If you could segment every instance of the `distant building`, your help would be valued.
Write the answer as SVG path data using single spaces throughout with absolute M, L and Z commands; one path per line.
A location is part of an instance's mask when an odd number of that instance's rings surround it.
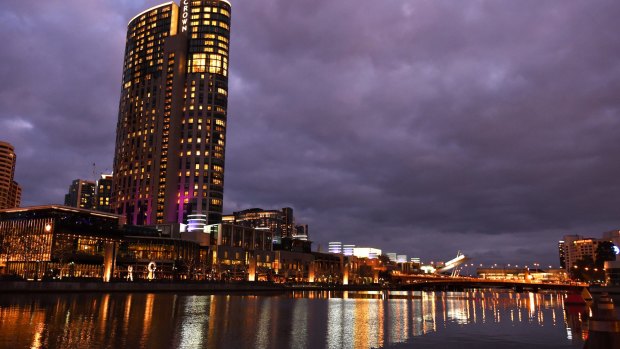
M 258 229 L 265 229 L 269 231 L 273 234 L 273 239 L 274 243 L 280 243 L 282 237 L 297 238 L 303 240 L 307 240 L 308 230 L 308 226 L 304 225 L 296 226 L 293 214 L 293 209 L 289 207 L 285 207 L 280 210 L 266 210 L 259 208 L 253 208 L 235 212 L 231 215 L 223 215 L 222 222 L 246 226 Z
M 364 247 L 358 247 L 354 248 L 354 256 L 360 258 L 377 259 L 380 255 L 381 257 L 382 252 L 380 249 Z
M 355 245 L 351 244 L 346 244 L 342 246 L 342 253 L 346 256 L 353 256 L 355 247 Z
M 111 200 L 112 191 L 113 175 L 102 174 L 100 179 L 97 181 L 96 192 L 96 209 L 100 211 L 107 212 L 111 212 L 110 200 Z
M 386 253 L 386 255 L 391 262 L 397 262 L 397 254 L 395 253 Z
M 574 267 L 579 260 L 591 258 L 593 261 L 597 261 L 597 251 L 601 242 L 611 242 L 614 246 L 614 252 L 620 252 L 618 248 L 620 245 L 620 231 L 611 231 L 603 234 L 602 239 L 592 238 L 588 238 L 578 235 L 566 235 L 558 244 L 560 264 L 562 268 L 569 270 Z
M 308 240 L 308 225 L 306 224 L 304 225 L 299 225 L 295 226 L 295 232 L 292 237 L 292 238 L 300 240 Z
M 78 208 L 94 210 L 96 208 L 96 204 L 95 200 L 96 196 L 96 182 L 79 179 L 75 179 L 70 186 L 68 192 L 65 196 L 64 205 Z
M 566 269 L 566 255 L 567 249 L 565 241 L 561 240 L 558 243 L 558 250 L 560 266 L 561 268 Z
M 21 188 L 18 183 L 14 181 L 14 175 L 16 163 L 16 155 L 14 151 L 14 147 L 9 143 L 0 141 L 0 209 L 19 207 L 21 200 Z
M 331 253 L 338 254 L 342 254 L 343 252 L 343 247 L 342 242 L 329 242 L 328 245 L 328 252 Z

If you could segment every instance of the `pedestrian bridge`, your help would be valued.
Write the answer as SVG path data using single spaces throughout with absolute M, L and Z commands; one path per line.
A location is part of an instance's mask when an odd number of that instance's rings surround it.
M 581 283 L 559 283 L 535 282 L 519 280 L 496 280 L 467 277 L 459 277 L 415 275 L 403 275 L 397 274 L 392 276 L 392 280 L 400 290 L 451 290 L 460 291 L 464 289 L 497 288 L 510 289 L 517 291 L 559 290 L 580 290 L 588 285 Z

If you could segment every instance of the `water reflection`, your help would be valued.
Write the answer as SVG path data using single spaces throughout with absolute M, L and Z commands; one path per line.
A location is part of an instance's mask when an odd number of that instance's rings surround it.
M 3 295 L 0 301 L 0 342 L 6 347 L 57 348 L 170 348 L 335 348 L 424 347 L 429 343 L 448 346 L 453 338 L 456 344 L 476 343 L 478 348 L 494 348 L 499 342 L 536 347 L 581 348 L 587 335 L 586 309 L 563 308 L 562 294 L 553 293 L 476 292 L 298 292 L 268 296 L 240 295 L 113 294 L 29 295 Z

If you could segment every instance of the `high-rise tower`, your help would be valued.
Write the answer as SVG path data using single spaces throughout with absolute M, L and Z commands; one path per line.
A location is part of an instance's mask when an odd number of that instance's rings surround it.
M 137 15 L 128 24 L 115 152 L 112 209 L 114 213 L 126 215 L 128 224 L 187 223 L 189 215 L 201 222 L 216 223 L 221 220 L 224 178 L 224 156 L 227 114 L 229 37 L 231 4 L 224 0 L 181 0 L 180 5 L 170 2 L 156 6 Z
M 0 209 L 19 207 L 21 199 L 21 187 L 14 180 L 14 176 L 16 161 L 16 155 L 14 151 L 14 147 L 10 144 L 6 142 L 0 141 Z

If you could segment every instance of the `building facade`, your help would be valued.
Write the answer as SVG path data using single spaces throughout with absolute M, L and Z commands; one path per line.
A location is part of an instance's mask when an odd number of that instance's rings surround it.
M 14 147 L 9 143 L 0 141 L 0 209 L 19 207 L 21 200 L 21 188 L 18 183 L 14 181 L 14 175 L 16 163 L 16 155 L 14 151 Z
M 221 222 L 224 178 L 224 154 L 226 135 L 228 88 L 228 62 L 231 4 L 224 0 L 182 0 L 180 6 L 171 2 L 153 7 L 135 16 L 128 25 L 117 130 L 111 210 L 126 217 L 129 224 L 144 225 L 168 223 L 187 223 L 189 215 L 201 217 L 209 224 Z
M 64 205 L 83 209 L 87 209 L 91 210 L 96 208 L 96 186 L 97 188 L 96 182 L 79 179 L 75 179 L 72 183 L 69 188 L 68 192 L 65 196 Z
M 25 278 L 38 280 L 47 277 L 74 277 L 111 278 L 115 245 L 122 240 L 124 219 L 120 216 L 56 205 L 17 208 L 0 210 L 0 266 L 5 273 Z
M 274 242 L 279 244 L 282 238 L 299 238 L 307 241 L 307 235 L 308 229 L 307 225 L 303 226 L 296 226 L 293 213 L 293 209 L 289 207 L 285 207 L 280 210 L 266 210 L 259 208 L 253 208 L 235 212 L 231 215 L 227 215 L 223 217 L 223 221 L 236 224 L 269 231 L 273 234 Z
M 96 191 L 96 210 L 104 212 L 109 212 L 112 210 L 110 205 L 112 192 L 113 176 L 106 174 L 102 174 L 100 178 L 97 182 Z

